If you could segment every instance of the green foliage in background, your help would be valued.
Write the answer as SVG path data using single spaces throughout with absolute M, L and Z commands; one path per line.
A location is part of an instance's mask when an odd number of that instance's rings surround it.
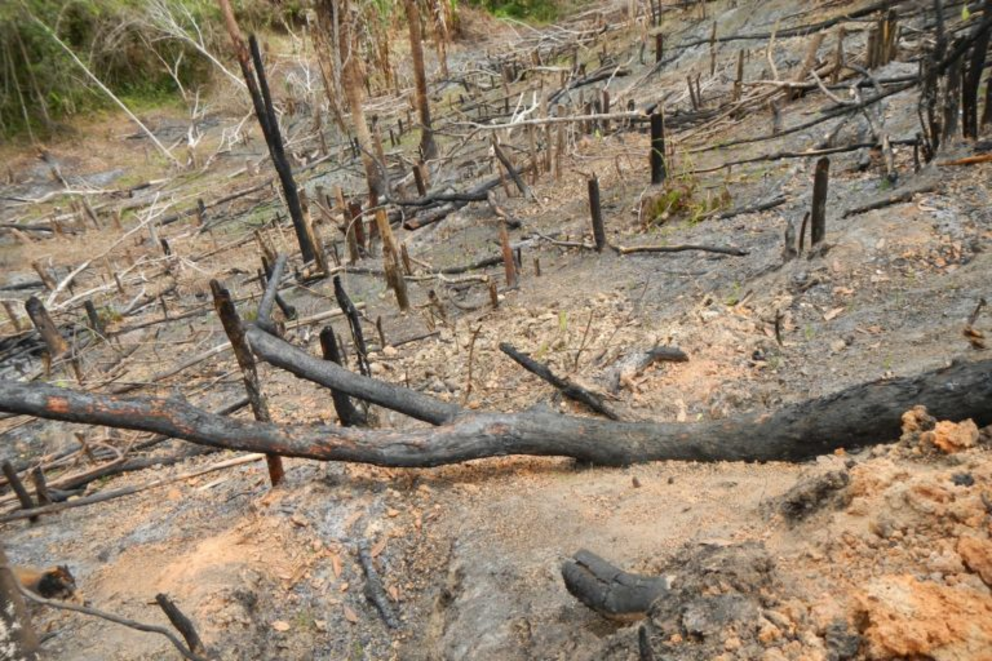
M 497 17 L 508 17 L 538 23 L 546 23 L 555 20 L 560 14 L 564 4 L 558 0 L 468 0 L 470 4 L 481 7 Z
M 187 90 L 205 81 L 211 73 L 211 64 L 190 42 L 163 28 L 163 19 L 201 41 L 210 52 L 227 62 L 229 49 L 217 3 L 211 0 L 0 0 L 0 139 L 21 135 L 46 137 L 59 131 L 61 119 L 111 106 L 111 102 L 99 91 L 65 52 L 31 16 L 46 24 L 106 86 L 130 105 L 145 108 L 179 99 L 180 85 Z M 302 13 L 302 1 L 234 0 L 235 8 L 245 30 L 277 28 Z

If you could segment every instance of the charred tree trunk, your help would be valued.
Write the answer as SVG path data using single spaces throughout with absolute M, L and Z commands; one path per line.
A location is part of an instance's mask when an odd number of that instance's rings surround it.
M 986 21 L 974 28 L 978 32 L 976 41 L 972 48 L 969 64 L 962 91 L 962 100 L 963 112 L 962 123 L 964 137 L 974 139 L 978 138 L 979 121 L 978 108 L 979 88 L 992 33 L 992 25 L 985 25 L 992 14 L 992 0 L 985 0 L 983 7 L 983 14 Z
M 247 342 L 245 332 L 229 292 L 216 280 L 211 280 L 210 285 L 213 293 L 215 307 L 232 346 L 242 374 L 250 405 L 257 421 L 269 423 L 271 419 L 266 400 L 262 392 L 255 361 Z M 284 470 L 279 454 L 268 453 L 266 457 L 272 487 L 277 486 L 284 477 Z
M 52 359 L 57 358 L 68 351 L 68 344 L 59 332 L 43 303 L 37 297 L 31 296 L 25 304 L 25 308 L 32 322 L 41 335 L 48 348 Z
M 922 403 L 936 419 L 959 420 L 972 418 L 980 427 L 992 423 L 992 360 L 959 363 L 921 375 L 866 383 L 827 396 L 783 408 L 773 413 L 758 411 L 723 420 L 689 423 L 613 422 L 534 411 L 516 414 L 494 413 L 459 413 L 457 408 L 397 386 L 387 386 L 403 396 L 411 396 L 448 408 L 450 422 L 440 427 L 400 431 L 345 428 L 329 425 L 281 425 L 228 418 L 198 409 L 181 398 L 129 397 L 81 392 L 42 384 L 0 380 L 0 411 L 66 421 L 148 431 L 209 446 L 322 460 L 358 462 L 391 467 L 429 467 L 495 456 L 518 455 L 571 457 L 597 465 L 616 466 L 655 460 L 728 461 L 802 461 L 843 448 L 855 448 L 889 441 L 900 436 L 902 413 Z M 354 396 L 364 395 L 357 386 L 366 386 L 372 379 L 345 379 L 337 372 L 331 384 Z M 398 403 L 388 395 L 379 397 L 384 406 L 400 410 Z M 253 347 L 264 333 L 250 333 Z M 271 338 L 292 351 L 300 350 Z
M 645 616 L 652 603 L 669 590 L 667 578 L 638 575 L 622 571 L 602 558 L 586 550 L 579 550 L 572 558 L 564 562 L 561 570 L 566 589 L 586 606 L 608 617 L 615 618 L 635 618 Z
M 250 37 L 251 54 L 246 46 L 242 37 L 232 9 L 229 0 L 218 0 L 225 22 L 230 37 L 273 163 L 279 177 L 304 261 L 310 261 L 314 257 L 312 245 L 307 234 L 297 190 L 290 165 L 286 156 L 261 58 L 261 54 L 254 36 Z

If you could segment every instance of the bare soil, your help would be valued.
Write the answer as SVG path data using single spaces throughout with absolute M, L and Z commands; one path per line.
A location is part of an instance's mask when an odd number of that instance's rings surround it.
M 29 523 L 2 524 L 4 548 L 17 564 L 70 564 L 83 598 L 96 607 L 146 622 L 166 623 L 153 598 L 164 591 L 194 620 L 207 645 L 225 659 L 637 659 L 641 627 L 657 657 L 669 659 L 992 659 L 992 462 L 988 434 L 963 426 L 938 429 L 964 442 L 937 444 L 910 417 L 902 441 L 822 458 L 807 465 L 661 462 L 610 470 L 553 458 L 497 457 L 443 468 L 399 470 L 288 460 L 285 484 L 270 490 L 262 462 L 210 474 Z M 973 144 L 954 141 L 934 163 L 914 172 L 912 147 L 896 149 L 897 183 L 888 182 L 875 155 L 863 150 L 832 155 L 826 250 L 782 264 L 784 224 L 799 221 L 810 206 L 814 158 L 784 159 L 695 174 L 733 159 L 814 148 L 837 122 L 761 142 L 721 149 L 725 141 L 771 133 L 771 116 L 763 110 L 670 132 L 673 176 L 696 187 L 696 200 L 730 194 L 722 211 L 784 194 L 786 202 L 772 210 L 724 219 L 676 216 L 646 228 L 638 214 L 648 187 L 648 135 L 632 132 L 575 136 L 558 182 L 547 172 L 531 183 L 537 202 L 499 192 L 500 203 L 523 222 L 511 239 L 522 248 L 522 284 L 506 290 L 499 268 L 486 270 L 500 284 L 500 306 L 492 309 L 485 285 L 432 278 L 410 283 L 416 310 L 402 316 L 381 278 L 343 271 L 344 288 L 364 306 L 374 375 L 473 408 L 515 411 L 538 405 L 591 416 L 505 357 L 497 347 L 504 340 L 605 395 L 625 417 L 665 421 L 713 419 L 804 400 L 865 381 L 923 371 L 980 354 L 961 332 L 980 298 L 989 296 L 992 164 L 943 168 L 938 162 L 973 153 Z M 154 376 L 226 340 L 209 304 L 209 279 L 224 279 L 250 316 L 259 296 L 255 242 L 232 245 L 257 228 L 296 260 L 291 229 L 270 223 L 284 205 L 270 187 L 209 210 L 212 233 L 200 232 L 192 218 L 157 228 L 175 252 L 167 259 L 144 228 L 125 240 L 50 305 L 60 321 L 83 323 L 70 302 L 89 291 L 115 330 L 162 318 L 161 291 L 172 315 L 203 307 L 205 314 L 131 331 L 113 345 L 90 345 L 82 361 L 87 388 L 140 382 L 146 394 L 179 391 L 196 404 L 215 409 L 244 395 L 234 358 L 225 352 L 165 380 Z M 31 262 L 40 260 L 62 277 L 156 212 L 162 217 L 261 184 L 272 175 L 257 126 L 243 125 L 250 142 L 226 139 L 243 111 L 220 89 L 201 123 L 200 164 L 220 145 L 209 167 L 171 173 L 119 117 L 92 121 L 76 138 L 45 146 L 73 187 L 140 191 L 92 200 L 126 206 L 122 224 L 62 237 L 0 236 L 0 287 L 36 280 Z M 478 68 L 487 56 L 595 26 L 599 11 L 610 29 L 580 52 L 592 70 L 602 47 L 633 69 L 609 89 L 642 105 L 666 95 L 666 112 L 689 110 L 685 76 L 701 72 L 705 99 L 715 108 L 732 87 L 738 46 L 721 45 L 716 76 L 709 78 L 709 48 L 692 48 L 655 76 L 637 59 L 641 31 L 625 23 L 626 2 L 590 9 L 540 31 L 473 18 L 451 55 L 453 72 Z M 673 577 L 673 593 L 636 624 L 609 621 L 587 609 L 565 591 L 560 562 L 583 547 L 627 570 Z M 36 609 L 48 659 L 172 659 L 177 653 L 164 639 L 75 614 Z M 480 203 L 423 230 L 397 232 L 413 257 L 436 268 L 465 264 L 498 253 L 496 218 Z M 0 219 L 37 223 L 68 208 L 69 198 L 32 149 L 0 147 L 15 181 L 1 190 Z M 32 459 L 89 444 L 126 448 L 141 435 L 11 417 L 0 421 L 0 459 Z M 609 241 L 615 245 L 700 244 L 746 247 L 744 258 L 700 252 L 625 256 L 557 246 L 537 236 L 590 241 L 586 181 L 599 176 Z M 764 31 L 838 14 L 862 3 L 824 3 L 814 14 L 796 13 L 794 2 L 708 3 L 722 34 Z M 356 195 L 363 189 L 357 160 L 347 157 L 316 164 L 310 117 L 286 115 L 299 178 L 310 193 L 339 184 Z M 263 364 L 259 367 L 275 420 L 294 424 L 337 419 L 326 391 Z M 403 626 L 390 631 L 366 596 L 357 547 L 367 543 Z M 228 456 L 214 452 L 89 485 L 87 493 L 185 473 Z M 462 190 L 474 174 L 490 177 L 483 134 L 464 158 L 437 173 L 433 186 Z M 913 88 L 882 101 L 886 130 L 895 138 L 914 137 L 918 91 Z M 284 293 L 304 318 L 336 307 L 329 279 Z M 680 346 L 691 358 L 685 363 L 657 363 L 639 372 L 617 368 L 624 360 L 660 344 Z M 0 378 L 44 378 L 40 348 L 0 362 Z M 687 39 L 708 37 L 712 22 L 682 10 L 666 14 L 666 29 Z M 783 108 L 785 127 L 807 121 L 831 102 L 812 92 Z M 162 139 L 179 140 L 190 121 L 177 111 L 162 110 L 146 117 Z M 805 56 L 806 39 L 776 40 L 777 69 L 791 72 Z M 844 218 L 844 211 L 906 189 L 922 190 L 908 201 Z M 745 80 L 768 79 L 764 42 L 750 50 Z M 437 88 L 440 121 L 456 122 L 457 88 Z M 287 333 L 292 343 L 318 353 L 317 326 L 302 326 Z M 421 423 L 377 409 L 377 425 L 404 429 Z M 907 56 L 875 72 L 879 78 L 917 72 Z M 145 453 L 165 459 L 186 451 L 186 444 L 168 440 Z M 858 116 L 839 133 L 839 143 L 857 142 L 867 123 Z M 285 53 L 272 62 L 276 77 L 295 70 L 296 59 Z M 47 379 L 76 387 L 74 373 L 59 366 Z M 328 242 L 341 240 L 331 221 L 320 229 Z M 28 292 L 4 289 L 0 297 L 22 302 Z M 78 452 L 66 473 L 86 467 L 86 456 Z M 427 301 L 431 289 L 441 298 L 444 317 Z M 990 333 L 989 316 L 980 315 L 974 329 Z M 152 303 L 126 315 L 130 302 L 143 298 Z M 820 60 L 829 60 L 833 36 L 824 41 Z M 824 478 L 841 486 L 808 492 Z M 525 160 L 526 136 L 511 137 Z M 127 292 L 117 293 L 113 273 L 121 275 Z M 511 85 L 516 94 L 534 85 L 526 80 Z M 385 115 L 393 100 L 371 101 Z M 379 317 L 385 345 L 371 324 Z M 17 336 L 6 319 L 0 333 Z M 852 54 L 865 37 L 852 35 Z

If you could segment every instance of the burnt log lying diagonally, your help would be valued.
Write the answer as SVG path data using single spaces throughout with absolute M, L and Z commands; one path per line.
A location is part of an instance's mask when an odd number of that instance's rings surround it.
M 571 457 L 597 465 L 614 466 L 652 460 L 739 461 L 802 461 L 842 448 L 855 448 L 888 441 L 900 436 L 901 413 L 920 403 L 939 419 L 958 420 L 971 418 L 982 427 L 992 422 L 992 360 L 962 362 L 920 375 L 867 383 L 772 412 L 754 412 L 723 420 L 689 423 L 613 422 L 533 410 L 521 413 L 451 413 L 451 406 L 438 401 L 435 414 L 447 407 L 448 417 L 440 427 L 400 431 L 345 428 L 329 425 L 280 425 L 227 418 L 198 409 L 181 398 L 128 397 L 87 393 L 41 384 L 0 380 L 0 411 L 52 419 L 157 433 L 209 446 L 314 459 L 357 462 L 390 467 L 429 467 L 494 456 L 519 455 Z M 364 397 L 370 381 L 382 388 L 374 393 L 383 407 L 416 409 L 433 399 L 419 393 L 365 379 L 338 368 L 323 373 L 335 388 L 354 396 Z M 266 334 L 248 331 L 253 345 Z M 407 399 L 393 402 L 391 388 Z
M 354 373 L 332 362 L 319 359 L 285 341 L 250 325 L 245 332 L 252 350 L 258 358 L 287 371 L 301 378 L 345 393 L 358 398 L 436 425 L 444 424 L 452 419 L 462 410 L 457 406 L 413 390 Z
M 588 550 L 580 550 L 563 563 L 561 570 L 566 590 L 590 609 L 612 618 L 634 618 L 646 615 L 652 603 L 667 592 L 670 586 L 666 577 L 636 575 L 623 571 Z

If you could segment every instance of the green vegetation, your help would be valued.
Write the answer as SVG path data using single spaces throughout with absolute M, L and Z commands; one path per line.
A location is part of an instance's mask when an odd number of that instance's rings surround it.
M 689 174 L 667 179 L 658 193 L 646 197 L 641 211 L 643 220 L 646 225 L 655 224 L 662 224 L 671 219 L 685 218 L 691 225 L 701 221 L 710 213 L 728 206 L 732 199 L 725 185 L 716 195 L 709 191 L 703 192 L 699 190 L 698 180 Z
M 0 138 L 50 136 L 60 130 L 59 120 L 112 106 L 106 95 L 98 89 L 52 35 L 57 36 L 105 86 L 130 106 L 140 110 L 176 102 L 211 75 L 213 66 L 200 50 L 206 50 L 226 62 L 228 42 L 216 2 L 210 0 L 7 0 L 0 2 Z M 235 0 L 234 4 L 244 31 L 279 28 L 300 19 L 303 1 L 276 3 L 271 0 Z
M 153 2 L 138 0 L 82 0 L 67 3 L 57 0 L 14 0 L 0 5 L 0 135 L 8 138 L 26 131 L 32 138 L 36 132 L 46 135 L 56 131 L 58 119 L 108 106 L 108 99 L 86 77 L 79 67 L 51 35 L 56 34 L 103 83 L 117 95 L 131 99 L 159 99 L 174 95 L 178 90 L 177 80 L 184 85 L 193 83 L 207 72 L 206 63 L 192 53 L 192 48 L 176 39 L 169 39 L 153 25 L 150 8 Z M 213 19 L 207 0 L 184 0 L 180 3 L 158 2 L 161 7 L 183 8 L 189 20 L 205 23 Z
M 560 3 L 555 0 L 469 0 L 470 4 L 483 8 L 495 16 L 500 17 L 507 17 L 540 23 L 545 23 L 555 20 L 560 14 L 563 8 Z

